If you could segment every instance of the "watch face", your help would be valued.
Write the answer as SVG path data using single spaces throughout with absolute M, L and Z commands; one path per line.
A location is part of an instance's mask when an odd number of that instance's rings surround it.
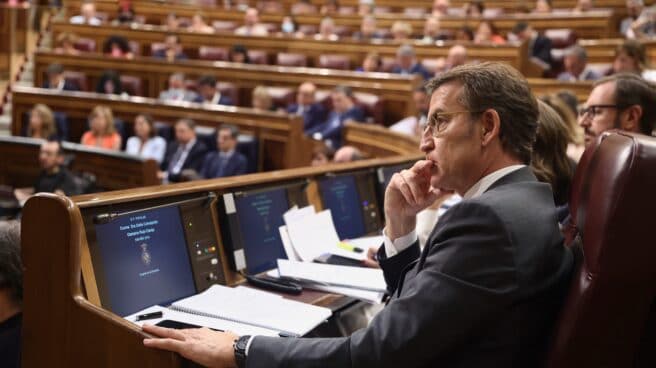
M 250 336 L 243 336 L 239 338 L 236 345 L 236 348 L 242 351 L 245 351 L 249 340 Z

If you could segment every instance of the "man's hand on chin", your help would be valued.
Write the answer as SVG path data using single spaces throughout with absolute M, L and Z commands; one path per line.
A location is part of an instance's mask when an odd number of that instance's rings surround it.
M 150 338 L 143 339 L 144 346 L 177 352 L 182 356 L 197 363 L 207 367 L 218 368 L 232 368 L 237 366 L 235 360 L 233 344 L 239 336 L 230 332 L 219 332 L 211 330 L 207 328 L 195 329 L 186 329 L 178 330 L 149 325 L 144 325 L 142 330 L 156 337 Z

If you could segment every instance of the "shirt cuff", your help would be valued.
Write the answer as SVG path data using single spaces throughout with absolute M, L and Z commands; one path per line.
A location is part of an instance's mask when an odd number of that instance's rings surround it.
M 253 342 L 255 336 L 250 336 L 248 341 L 246 345 L 245 351 L 245 355 L 247 358 L 249 350 L 252 342 Z
M 406 249 L 416 242 L 418 238 L 415 230 L 413 230 L 409 233 L 405 235 L 393 240 L 388 237 L 386 233 L 385 229 L 383 229 L 383 234 L 385 251 L 388 258 L 392 257 Z

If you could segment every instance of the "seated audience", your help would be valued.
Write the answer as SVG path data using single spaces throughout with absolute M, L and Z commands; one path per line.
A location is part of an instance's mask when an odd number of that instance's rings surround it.
M 207 152 L 207 148 L 204 143 L 197 140 L 195 130 L 195 122 L 190 119 L 184 118 L 177 121 L 175 125 L 175 141 L 169 143 L 167 149 L 164 160 L 160 166 L 163 171 L 157 175 L 165 182 L 176 182 L 181 180 L 181 171 L 188 169 L 192 169 L 199 173 L 202 166 L 205 156 Z
M 187 55 L 183 51 L 182 45 L 179 42 L 179 37 L 175 34 L 167 34 L 164 41 L 165 48 L 156 50 L 151 56 L 157 58 L 165 59 L 169 61 L 180 60 L 187 60 Z
M 343 146 L 335 152 L 333 161 L 336 163 L 341 163 L 352 162 L 364 159 L 364 156 L 360 150 L 353 146 Z
M 158 136 L 154 124 L 153 119 L 150 115 L 144 114 L 140 114 L 135 117 L 134 124 L 134 136 L 128 138 L 125 151 L 130 154 L 140 156 L 149 159 L 153 159 L 159 163 L 163 161 L 166 150 L 166 142 L 163 137 Z
M 246 64 L 250 63 L 250 59 L 248 55 L 248 51 L 246 47 L 242 45 L 238 44 L 232 47 L 229 52 L 228 57 L 229 61 L 239 63 L 246 63 Z
M 46 68 L 47 80 L 43 83 L 43 88 L 53 89 L 61 91 L 77 91 L 79 90 L 78 86 L 72 83 L 65 79 L 64 74 L 64 67 L 60 64 L 51 64 Z
M 583 134 L 583 129 L 578 125 L 576 109 L 572 109 L 564 99 L 557 94 L 553 95 L 549 94 L 540 97 L 540 100 L 556 111 L 564 123 L 567 130 L 567 154 L 574 162 L 578 162 L 585 148 Z
M 374 0 L 359 0 L 358 5 L 357 14 L 362 17 L 373 14 L 373 13 L 375 9 L 375 4 Z
M 631 26 L 641 15 L 645 7 L 643 0 L 627 0 L 626 3 L 627 16 L 620 22 L 620 33 L 625 36 L 631 27 Z
M 395 21 L 392 25 L 390 30 L 394 41 L 403 41 L 411 39 L 413 34 L 413 29 L 411 24 L 407 22 L 403 21 Z
M 455 41 L 459 41 L 470 42 L 474 40 L 474 32 L 469 26 L 465 25 L 464 25 L 456 31 L 454 38 Z
M 432 16 L 427 18 L 424 26 L 424 32 L 422 37 L 421 42 L 426 43 L 433 43 L 439 40 L 444 40 L 448 38 L 442 33 L 439 17 Z
M 512 33 L 512 37 L 519 41 L 528 41 L 531 46 L 530 52 L 530 56 L 538 59 L 550 66 L 552 62 L 551 54 L 552 44 L 551 40 L 545 36 L 540 34 L 536 31 L 525 21 L 519 21 L 513 28 Z M 511 39 L 510 35 L 508 39 Z
M 252 36 L 267 36 L 269 33 L 267 29 L 264 25 L 260 23 L 259 18 L 259 11 L 255 8 L 248 8 L 245 13 L 244 18 L 244 25 L 240 27 L 235 30 L 235 34 L 239 35 Z
M 300 0 L 291 6 L 291 13 L 294 15 L 302 15 L 313 14 L 317 12 L 317 8 L 312 2 L 312 0 Z
M 233 102 L 229 96 L 222 95 L 217 86 L 217 81 L 215 77 L 210 75 L 204 75 L 199 78 L 197 82 L 198 95 L 194 102 L 212 104 L 229 105 L 233 105 Z
M 363 72 L 380 72 L 382 67 L 382 60 L 379 54 L 375 52 L 369 52 L 363 60 L 362 66 L 357 68 L 356 71 Z
M 430 97 L 427 93 L 424 87 L 419 87 L 413 91 L 413 101 L 415 105 L 416 115 L 407 117 L 396 123 L 390 126 L 390 130 L 397 132 L 415 136 L 421 136 L 425 128 L 429 109 Z
M 466 3 L 463 7 L 463 13 L 468 17 L 479 17 L 483 16 L 483 15 L 485 8 L 484 2 L 481 0 L 474 0 Z
M 644 9 L 640 15 L 635 21 L 631 23 L 626 33 L 626 37 L 629 39 L 653 39 L 656 35 L 656 6 L 652 6 Z
M 103 53 L 112 57 L 116 58 L 120 58 L 133 59 L 134 55 L 132 51 L 126 38 L 121 36 L 113 35 L 106 40 L 103 45 Z
M 615 58 L 612 67 L 611 74 L 620 73 L 633 73 L 639 75 L 648 80 L 653 81 L 656 79 L 656 73 L 652 70 L 647 69 L 647 59 L 645 47 L 642 43 L 634 40 L 627 40 L 616 48 L 615 53 Z
M 347 86 L 336 86 L 331 94 L 332 106 L 332 110 L 325 121 L 306 132 L 306 134 L 317 140 L 324 140 L 331 148 L 338 148 L 341 146 L 342 130 L 345 123 L 349 121 L 354 122 L 361 122 L 365 120 L 365 115 L 362 109 L 355 105 L 351 88 Z
M 81 4 L 80 9 L 80 15 L 77 15 L 70 18 L 70 23 L 75 24 L 86 24 L 90 25 L 97 26 L 101 25 L 102 21 L 96 16 L 96 8 L 94 3 L 90 1 L 86 1 Z
M 266 86 L 258 86 L 252 90 L 252 108 L 257 110 L 268 111 L 276 111 L 276 108 L 273 103 L 273 100 Z
M 203 164 L 199 173 L 201 177 L 207 179 L 225 177 L 246 174 L 248 165 L 246 157 L 235 150 L 237 145 L 237 138 L 239 134 L 239 129 L 233 125 L 225 124 L 220 126 L 217 132 L 217 145 L 218 151 L 208 153 L 205 158 Z
M 58 35 L 56 39 L 56 46 L 53 52 L 68 55 L 79 55 L 80 51 L 75 48 L 75 42 L 77 41 L 78 37 L 74 34 L 67 32 L 63 32 Z
M 376 18 L 372 14 L 363 16 L 359 31 L 354 33 L 352 37 L 357 40 L 364 41 L 375 39 L 382 39 L 383 35 L 378 31 Z
M 115 71 L 111 70 L 107 70 L 102 73 L 96 87 L 96 92 L 99 93 L 121 95 L 124 93 L 123 90 L 122 85 L 119 74 Z
M 54 114 L 50 108 L 43 104 L 37 104 L 32 109 L 30 113 L 29 123 L 27 131 L 27 136 L 33 138 L 39 138 L 49 140 L 55 139 L 58 137 Z
M 0 360 L 5 368 L 21 368 L 21 337 L 22 315 L 23 283 L 23 266 L 21 261 L 20 222 L 16 221 L 1 221 L 0 226 Z
M 449 50 L 446 58 L 441 58 L 436 66 L 436 70 L 435 74 L 436 76 L 446 72 L 458 66 L 463 65 L 467 62 L 467 48 L 461 45 L 453 45 Z
M 282 34 L 290 36 L 293 36 L 297 34 L 298 28 L 297 24 L 293 16 L 289 15 L 288 15 L 284 17 L 281 23 L 281 30 Z
M 122 142 L 121 136 L 117 133 L 115 128 L 113 114 L 110 108 L 106 106 L 98 105 L 92 111 L 89 117 L 90 129 L 82 135 L 81 144 L 88 146 L 113 150 L 119 150 Z
M 599 73 L 593 69 L 587 67 L 587 53 L 584 48 L 578 45 L 575 45 L 568 48 L 565 52 L 563 60 L 565 71 L 558 75 L 558 80 L 563 81 L 588 81 L 595 80 L 601 77 Z
M 160 92 L 159 99 L 167 101 L 184 101 L 193 102 L 198 98 L 196 93 L 185 88 L 185 75 L 182 73 L 173 73 L 169 78 L 168 85 L 168 89 Z
M 396 63 L 391 72 L 397 74 L 419 74 L 423 79 L 427 79 L 431 77 L 431 73 L 416 59 L 416 54 L 414 48 L 408 44 L 404 44 L 399 47 L 396 54 Z
M 574 13 L 578 13 L 587 12 L 593 10 L 594 5 L 592 0 L 578 0 L 576 6 L 573 10 Z
M 135 23 L 136 19 L 135 18 L 135 13 L 134 9 L 130 0 L 121 0 L 118 4 L 118 13 L 114 23 L 119 25 Z
M 335 24 L 333 19 L 329 17 L 324 17 L 321 21 L 319 27 L 319 32 L 313 36 L 318 40 L 325 40 L 334 41 L 339 39 L 339 36 L 335 32 Z
M 196 13 L 192 18 L 190 26 L 186 30 L 190 32 L 201 33 L 214 33 L 215 31 L 213 27 L 207 24 L 203 17 L 200 13 Z
M 326 16 L 335 15 L 339 13 L 339 8 L 340 6 L 338 0 L 326 0 L 320 9 L 320 14 Z
M 450 6 L 450 1 L 448 0 L 434 0 L 432 8 L 432 15 L 438 17 L 440 17 L 448 15 L 448 11 Z
M 568 142 L 571 140 L 566 123 L 562 120 L 557 112 L 544 102 L 538 100 L 539 106 L 539 113 L 537 134 L 531 157 L 531 167 L 534 174 L 539 181 L 547 183 L 551 185 L 555 203 L 557 207 L 567 204 L 569 197 L 569 192 L 574 171 L 575 164 L 567 155 Z
M 334 156 L 334 150 L 326 145 L 321 144 L 321 145 L 314 147 L 312 155 L 310 165 L 313 166 L 321 166 L 327 164 L 331 162 Z
M 290 104 L 287 108 L 287 113 L 289 114 L 302 116 L 304 121 L 304 131 L 307 131 L 324 121 L 326 115 L 326 111 L 323 105 L 316 101 L 316 94 L 317 86 L 310 82 L 303 82 L 298 88 L 296 96 L 296 103 Z
M 647 135 L 651 135 L 656 121 L 656 85 L 634 74 L 620 73 L 596 81 L 584 107 L 579 110 L 579 123 L 585 132 L 585 143 L 587 147 L 593 143 L 597 136 L 607 130 L 618 129 Z
M 500 34 L 493 22 L 486 20 L 482 20 L 479 24 L 475 33 L 474 42 L 478 44 L 484 44 L 488 43 L 495 44 L 505 44 L 505 39 Z
M 167 31 L 171 32 L 175 32 L 179 30 L 180 30 L 180 22 L 176 14 L 174 13 L 169 13 L 166 18 L 165 23 L 164 25 Z
M 61 145 L 58 141 L 46 141 L 41 144 L 39 155 L 39 163 L 41 170 L 39 176 L 35 182 L 33 193 L 46 192 L 69 196 L 81 194 L 80 188 L 75 179 L 74 175 L 63 165 L 64 161 L 64 154 Z M 24 200 L 28 198 L 24 196 L 20 198 L 16 198 Z
M 552 5 L 551 0 L 536 0 L 535 5 L 533 12 L 539 14 L 550 14 L 552 11 Z

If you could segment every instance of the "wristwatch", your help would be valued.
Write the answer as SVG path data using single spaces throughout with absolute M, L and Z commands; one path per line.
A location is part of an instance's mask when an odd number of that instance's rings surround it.
M 235 340 L 233 346 L 235 358 L 238 368 L 246 368 L 246 351 L 247 345 L 251 337 L 248 335 L 244 335 Z

